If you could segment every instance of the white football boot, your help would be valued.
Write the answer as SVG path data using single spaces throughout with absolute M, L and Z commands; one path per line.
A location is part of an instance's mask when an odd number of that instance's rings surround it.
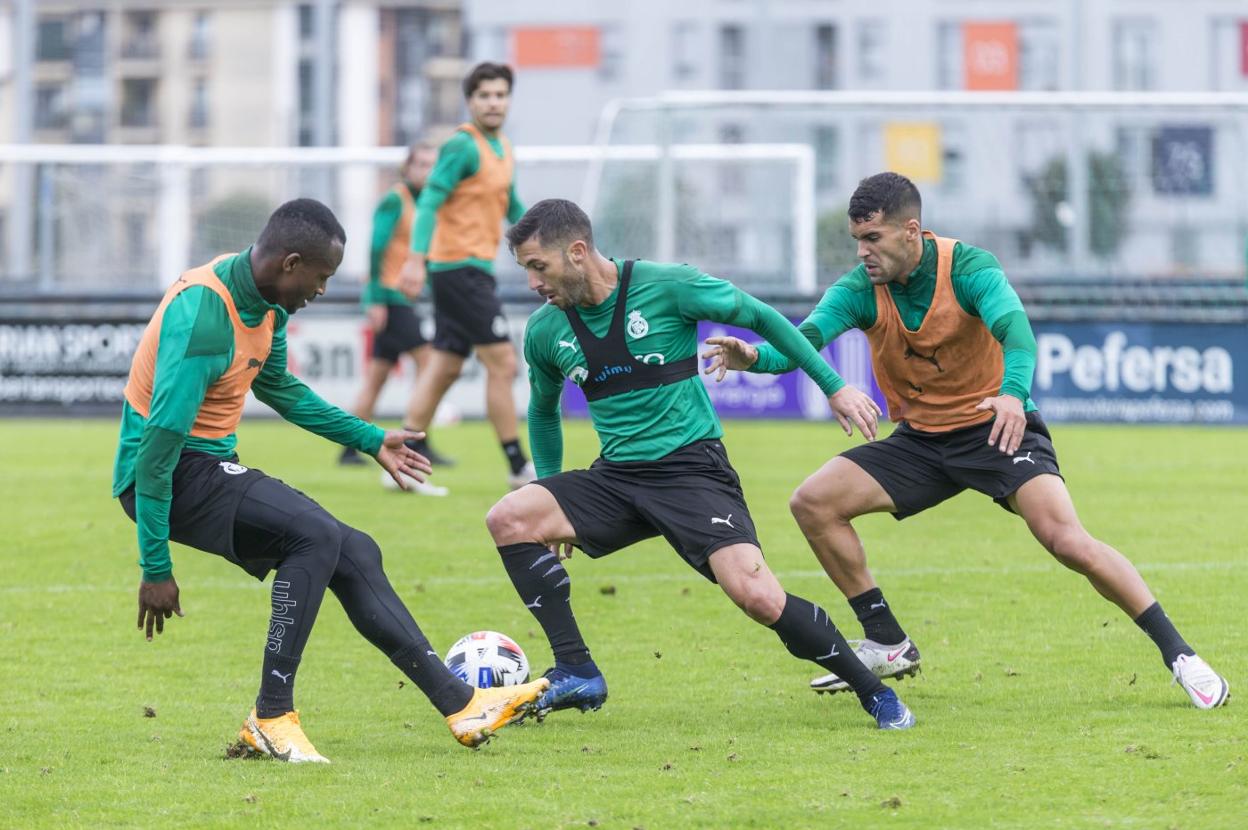
M 403 491 L 388 472 L 382 471 L 380 482 L 385 489 L 396 490 L 416 495 L 442 497 L 449 495 L 449 489 L 445 487 L 418 480 L 403 473 L 399 473 L 408 488 Z
M 1186 691 L 1194 705 L 1200 709 L 1212 709 L 1222 705 L 1229 699 L 1229 683 L 1219 675 L 1201 658 L 1195 655 L 1180 655 L 1172 666 L 1174 681 Z
M 920 671 L 920 655 L 916 646 L 908 639 L 897 645 L 883 645 L 870 640 L 859 641 L 855 649 L 855 653 L 862 663 L 878 677 L 898 679 L 915 674 Z M 809 687 L 818 694 L 833 693 L 850 690 L 849 684 L 833 673 L 813 679 Z
M 508 485 L 511 490 L 517 490 L 537 479 L 535 468 L 532 461 L 528 461 L 522 469 L 517 473 L 509 474 L 508 479 Z

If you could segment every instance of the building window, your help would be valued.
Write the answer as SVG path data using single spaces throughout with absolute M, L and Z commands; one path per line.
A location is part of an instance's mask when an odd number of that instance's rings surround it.
M 209 56 L 211 45 L 210 15 L 206 12 L 197 12 L 193 19 L 189 43 L 188 56 L 193 60 L 206 60 Z
M 1116 20 L 1113 27 L 1113 70 L 1114 88 L 1118 90 L 1150 90 L 1156 87 L 1157 44 L 1158 34 L 1155 21 L 1142 18 Z
M 62 61 L 67 60 L 72 56 L 67 36 L 67 20 L 63 18 L 41 18 L 37 24 L 36 60 L 43 61 Z
M 59 130 L 67 128 L 69 124 L 68 104 L 65 85 L 60 83 L 40 83 L 35 86 L 35 100 L 34 125 L 36 129 Z
M 828 126 L 819 126 L 814 129 L 813 143 L 815 154 L 816 176 L 816 188 L 821 191 L 833 189 L 837 186 L 840 145 L 840 138 L 839 131 L 836 127 Z
M 745 89 L 746 59 L 745 31 L 742 25 L 731 24 L 721 26 L 719 32 L 719 47 L 720 89 Z
M 942 176 L 940 187 L 943 192 L 949 195 L 961 193 L 965 189 L 967 180 L 967 162 L 965 149 L 968 142 L 966 126 L 959 122 L 942 122 L 941 127 L 942 153 Z
M 625 48 L 623 34 L 620 25 L 608 24 L 600 27 L 600 62 L 598 72 L 599 79 L 604 82 L 615 82 L 620 80 L 623 72 Z
M 123 17 L 123 38 L 121 48 L 121 57 L 128 59 L 151 60 L 159 57 L 159 47 L 156 30 L 157 24 L 156 13 L 151 11 L 126 11 Z
M 1060 88 L 1060 36 L 1058 24 L 1053 20 L 1025 20 L 1019 22 L 1019 89 L 1033 91 L 1054 91 Z
M 674 82 L 680 83 L 692 80 L 697 74 L 697 57 L 695 53 L 696 22 L 688 20 L 682 20 L 672 24 L 671 34 L 672 76 Z
M 721 165 L 719 178 L 721 192 L 725 194 L 742 194 L 745 190 L 745 175 L 744 162 L 732 159 L 726 159 L 718 163 Z M 741 124 L 731 123 L 719 125 L 719 141 L 723 144 L 740 144 L 744 142 L 745 133 Z
M 815 27 L 814 89 L 837 89 L 837 30 L 835 25 L 829 24 L 822 24 Z
M 1216 90 L 1242 91 L 1248 88 L 1248 13 L 1241 17 L 1219 17 L 1212 21 L 1213 60 L 1210 67 L 1211 71 L 1210 88 Z
M 190 107 L 188 117 L 188 126 L 192 129 L 203 129 L 207 127 L 209 122 L 208 86 L 207 79 L 198 78 L 193 81 Z
M 886 70 L 886 55 L 887 23 L 883 20 L 861 20 L 858 25 L 857 35 L 858 67 L 858 77 L 860 82 L 866 85 L 878 86 L 885 80 Z
M 155 126 L 156 102 L 156 80 L 147 78 L 135 78 L 122 80 L 122 93 L 121 126 L 131 128 L 145 128 Z

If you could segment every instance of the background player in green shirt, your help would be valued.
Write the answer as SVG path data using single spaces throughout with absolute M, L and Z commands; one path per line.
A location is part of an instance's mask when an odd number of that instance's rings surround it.
M 253 247 L 186 272 L 170 287 L 143 335 L 126 387 L 112 491 L 137 527 L 142 578 L 138 592 L 138 624 L 150 640 L 173 614 L 182 615 L 169 549 L 170 539 L 223 557 L 259 579 L 275 569 L 259 694 L 239 736 L 254 750 L 288 762 L 325 762 L 302 731 L 293 698 L 296 672 L 326 587 L 337 596 L 352 623 L 429 697 L 461 744 L 475 746 L 519 714 L 546 684 L 507 687 L 510 691 L 472 690 L 446 669 L 382 571 L 380 549 L 368 535 L 339 521 L 303 493 L 237 461 L 235 432 L 248 390 L 288 421 L 328 439 L 373 456 L 390 475 L 422 480 L 430 469 L 428 461 L 403 443 L 419 434 L 382 430 L 325 402 L 287 370 L 285 329 L 289 316 L 320 295 L 342 259 L 345 234 L 330 210 L 315 200 L 299 199 L 278 207 Z
M 1002 507 L 1022 517 L 1037 540 L 1063 565 L 1085 576 L 1101 595 L 1118 605 L 1157 644 L 1164 663 L 1198 709 L 1213 709 L 1226 701 L 1230 686 L 1185 642 L 1128 558 L 1089 534 L 1081 524 L 1059 469 L 1050 435 L 1029 395 L 1037 347 L 1024 309 L 995 257 L 986 251 L 921 231 L 921 197 L 916 187 L 902 175 L 883 173 L 863 179 L 849 202 L 849 225 L 863 263 L 831 286 L 799 330 L 819 349 L 852 327 L 865 331 L 871 344 L 873 368 L 897 427 L 885 440 L 849 449 L 814 473 L 794 493 L 790 507 L 822 566 L 848 599 L 867 636 L 857 653 L 880 676 L 897 676 L 917 670 L 920 655 L 895 618 L 866 564 L 865 550 L 850 521 L 866 513 L 887 512 L 902 520 L 970 488 L 990 496 Z M 737 369 L 775 373 L 795 366 L 769 345 L 757 349 L 736 338 L 711 338 L 712 370 Z M 815 691 L 841 691 L 849 686 L 836 673 L 812 681 Z
M 697 322 L 704 319 L 746 327 L 759 333 L 801 366 L 819 384 L 839 418 L 874 437 L 878 408 L 865 393 L 846 385 L 782 315 L 730 284 L 685 265 L 609 260 L 595 249 L 589 218 L 572 202 L 556 199 L 539 202 L 508 233 L 508 243 L 546 304 L 530 317 L 524 340 L 530 375 L 529 429 L 539 480 L 503 498 L 489 513 L 486 522 L 515 588 L 548 637 L 556 663 L 546 674 L 552 689 L 538 701 L 539 714 L 563 708 L 598 709 L 607 697 L 606 683 L 580 633 L 570 603 L 570 577 L 561 562 L 574 543 L 595 559 L 661 533 L 686 562 L 721 588 L 750 618 L 773 629 L 792 654 L 845 676 L 881 729 L 906 729 L 914 724 L 913 714 L 856 657 L 822 608 L 784 591 L 764 560 L 738 477 L 721 442 L 722 429 L 698 372 Z M 589 469 L 563 472 L 559 401 L 566 378 L 582 386 L 601 445 L 601 456 Z
M 427 368 L 432 349 L 421 331 L 422 323 L 411 300 L 399 289 L 401 271 L 409 255 L 411 233 L 415 223 L 416 203 L 437 157 L 437 146 L 430 142 L 422 141 L 410 147 L 400 171 L 400 181 L 390 187 L 375 208 L 370 249 L 370 276 L 361 296 L 372 338 L 371 358 L 365 370 L 363 385 L 352 414 L 364 420 L 371 420 L 378 397 L 401 354 L 409 354 L 416 368 L 418 378 Z M 434 452 L 426 439 L 418 450 L 437 466 L 448 466 L 449 460 Z M 365 464 L 363 457 L 353 447 L 344 447 L 339 462 L 343 464 Z M 407 483 L 428 495 L 444 495 L 446 490 L 430 483 L 413 481 Z M 413 386 L 404 423 L 411 423 L 411 412 L 419 407 Z M 394 480 L 386 475 L 382 481 L 394 486 Z
M 417 205 L 417 217 L 411 240 L 412 254 L 403 272 L 402 289 L 413 299 L 430 282 L 435 318 L 433 353 L 428 368 L 419 376 L 407 422 L 409 427 L 426 430 L 442 398 L 461 373 L 466 359 L 474 350 L 486 373 L 486 409 L 508 463 L 508 483 L 514 488 L 532 480 L 534 471 L 520 446 L 513 389 L 518 364 L 493 273 L 504 221 L 515 222 L 525 211 L 517 196 L 511 143 L 501 131 L 510 105 L 513 77 L 510 67 L 488 62 L 477 65 L 464 80 L 463 89 L 470 118 L 443 146 Z

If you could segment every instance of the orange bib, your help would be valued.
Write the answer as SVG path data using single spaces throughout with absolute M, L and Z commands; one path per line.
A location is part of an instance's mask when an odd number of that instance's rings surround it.
M 514 171 L 514 160 L 509 140 L 500 134 L 504 155 L 499 159 L 481 132 L 473 124 L 465 123 L 459 129 L 473 136 L 478 151 L 479 165 L 477 172 L 458 183 L 439 210 L 428 256 L 429 260 L 439 262 L 453 262 L 471 258 L 491 261 L 496 257 L 502 234 L 502 223 L 507 214 Z
M 1003 376 L 1003 357 L 1001 347 L 981 320 L 966 313 L 956 301 L 951 278 L 953 251 L 957 240 L 939 237 L 926 230 L 923 238 L 936 241 L 938 257 L 936 284 L 931 305 L 917 332 L 906 329 L 887 285 L 876 285 L 877 320 L 866 332 L 872 353 L 874 375 L 888 405 L 889 417 L 894 422 L 906 421 L 914 429 L 933 432 L 945 432 L 985 422 L 993 417 L 992 411 L 975 411 L 982 399 L 998 395 Z
M 275 325 L 275 313 L 270 309 L 260 324 L 251 329 L 242 322 L 231 294 L 213 270 L 214 265 L 232 255 L 228 254 L 185 273 L 169 288 L 145 330 L 133 359 L 124 395 L 129 404 L 145 419 L 149 416 L 163 314 L 171 301 L 180 293 L 193 285 L 205 286 L 218 295 L 225 303 L 234 331 L 234 359 L 224 374 L 208 388 L 193 425 L 190 435 L 202 438 L 223 438 L 233 433 L 241 419 L 246 394 L 270 353 Z
M 401 270 L 410 252 L 412 229 L 415 213 L 415 202 L 408 187 L 402 182 L 390 189 L 399 196 L 401 204 L 401 214 L 384 251 L 381 266 L 380 280 L 382 285 L 388 288 L 397 288 Z

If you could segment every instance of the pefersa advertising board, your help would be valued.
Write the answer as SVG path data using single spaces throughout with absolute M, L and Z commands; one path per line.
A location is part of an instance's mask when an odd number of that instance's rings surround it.
M 1047 421 L 1248 424 L 1248 327 L 1233 324 L 1093 323 L 1038 321 L 1033 324 L 1038 345 L 1032 395 Z M 0 319 L 0 414 L 115 414 L 119 409 L 131 358 L 147 320 L 119 317 L 112 319 Z M 360 316 L 331 314 L 293 318 L 288 329 L 290 368 L 331 403 L 350 409 L 369 355 L 370 335 Z M 829 419 L 827 403 L 814 383 L 799 371 L 779 376 L 731 372 L 721 384 L 702 376 L 718 413 L 727 418 Z M 871 393 L 883 408 L 883 399 L 874 381 L 865 334 L 851 330 L 828 346 L 822 353 L 849 382 Z M 483 416 L 484 379 L 478 365 L 468 362 L 463 381 L 453 388 L 443 415 Z M 412 384 L 412 366 L 403 360 L 378 406 L 379 417 L 400 415 Z M 760 338 L 751 332 L 721 324 L 703 323 L 698 329 L 699 350 L 707 337 L 729 334 L 757 343 Z M 585 416 L 588 410 L 577 384 L 567 381 L 563 408 L 566 414 Z M 523 412 L 528 397 L 523 364 L 516 381 L 517 407 Z M 520 341 L 525 314 L 511 313 L 513 340 Z M 248 410 L 267 414 L 267 409 L 249 400 Z

